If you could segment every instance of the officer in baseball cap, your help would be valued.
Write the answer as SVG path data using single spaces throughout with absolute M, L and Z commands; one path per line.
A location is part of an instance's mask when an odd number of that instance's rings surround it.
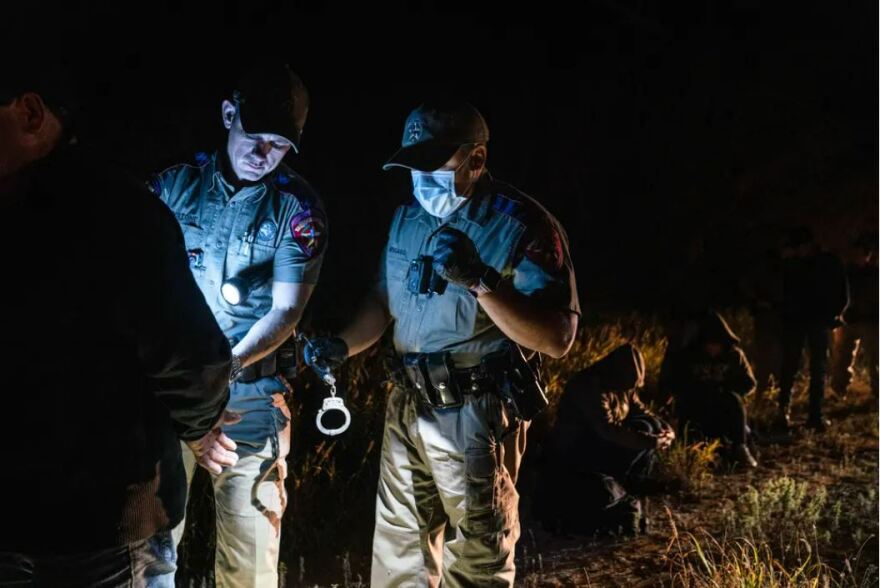
M 220 327 L 232 345 L 233 365 L 229 410 L 242 413 L 242 420 L 225 431 L 237 445 L 238 463 L 213 476 L 217 518 L 215 573 L 218 586 L 277 586 L 280 528 L 286 497 L 283 483 L 290 440 L 290 414 L 284 401 L 287 385 L 278 358 L 289 354 L 276 352 L 294 331 L 317 281 L 327 240 L 327 220 L 317 194 L 304 179 L 281 162 L 290 149 L 298 154 L 310 100 L 302 80 L 285 65 L 275 64 L 254 69 L 237 82 L 229 98 L 221 104 L 222 121 L 228 132 L 225 148 L 196 156 L 196 165 L 178 165 L 155 175 L 150 182 L 153 191 L 173 210 L 183 230 L 190 268 Z M 184 532 L 182 525 L 175 530 L 173 545 L 167 536 L 157 550 L 170 553 L 173 565 L 174 548 Z M 185 464 L 191 481 L 193 456 L 185 451 Z
M 396 209 L 374 288 L 355 317 L 337 337 L 314 338 L 304 349 L 306 362 L 321 369 L 334 366 L 373 345 L 391 323 L 398 361 L 391 377 L 395 385 L 388 396 L 376 510 L 371 586 L 512 586 L 514 582 L 514 550 L 520 532 L 516 479 L 525 444 L 526 425 L 546 401 L 528 357 L 538 352 L 561 358 L 572 344 L 580 312 L 567 239 L 559 222 L 535 200 L 509 185 L 495 180 L 486 169 L 488 126 L 478 111 L 465 101 L 434 101 L 416 107 L 405 122 L 401 146 L 384 167 L 410 170 L 415 201 Z
M 289 141 L 295 153 L 300 153 L 300 143 L 309 108 L 309 96 L 306 88 L 301 79 L 287 66 L 266 66 L 250 71 L 240 79 L 233 93 L 240 110 L 240 114 L 245 131 L 252 134 L 278 134 Z
M 436 102 L 423 104 L 411 112 L 406 121 L 400 149 L 399 148 L 382 168 L 386 170 L 396 167 L 400 167 L 427 172 L 439 169 L 457 152 L 462 145 L 475 144 L 486 144 L 489 140 L 489 129 L 483 117 L 477 109 L 465 102 Z

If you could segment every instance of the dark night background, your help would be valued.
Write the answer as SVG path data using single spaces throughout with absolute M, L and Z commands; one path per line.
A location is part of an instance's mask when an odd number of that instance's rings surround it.
M 802 223 L 815 227 L 825 244 L 839 250 L 862 229 L 877 224 L 877 2 L 777 3 L 756 1 L 687 3 L 599 0 L 564 9 L 549 2 L 504 10 L 415 1 L 353 11 L 338 2 L 301 9 L 293 3 L 255 3 L 243 8 L 226 2 L 197 8 L 170 2 L 76 11 L 35 28 L 25 20 L 5 28 L 41 32 L 24 36 L 14 50 L 55 49 L 78 81 L 83 113 L 81 137 L 107 159 L 140 175 L 183 160 L 222 141 L 219 106 L 238 70 L 272 56 L 285 58 L 306 82 L 313 100 L 301 155 L 287 158 L 323 195 L 330 220 L 331 242 L 312 318 L 317 326 L 335 326 L 373 274 L 393 207 L 408 198 L 408 176 L 380 171 L 380 165 L 398 145 L 407 112 L 435 90 L 460 92 L 484 113 L 491 129 L 490 170 L 543 201 L 568 229 L 583 305 L 589 314 L 602 309 L 663 309 L 679 293 L 681 281 L 696 264 L 711 278 L 713 303 L 737 303 L 736 281 L 775 240 L 778 228 Z
M 490 126 L 489 169 L 543 202 L 568 230 L 585 321 L 592 323 L 633 311 L 663 314 L 681 306 L 684 297 L 725 308 L 747 304 L 740 286 L 775 245 L 781 229 L 798 225 L 812 226 L 823 244 L 841 254 L 861 231 L 878 226 L 878 0 L 824 2 L 589 0 L 577 3 L 536 2 L 521 7 L 412 0 L 353 9 L 344 3 L 251 2 L 246 6 L 227 1 L 200 5 L 166 1 L 57 9 L 37 2 L 5 9 L 0 21 L 0 44 L 8 57 L 28 62 L 36 53 L 68 68 L 81 100 L 79 136 L 99 157 L 140 177 L 223 145 L 220 105 L 240 71 L 265 59 L 286 59 L 308 85 L 312 101 L 300 155 L 286 158 L 322 194 L 329 218 L 330 245 L 307 321 L 313 329 L 335 330 L 347 319 L 375 270 L 393 209 L 411 197 L 408 174 L 382 171 L 380 166 L 399 145 L 407 113 L 434 92 L 458 93 L 482 111 Z M 324 560 L 352 547 L 356 570 L 368 567 L 362 548 L 369 544 L 382 399 L 355 379 L 378 380 L 379 361 L 369 360 L 349 378 L 356 419 L 335 453 L 310 423 L 321 397 L 310 392 L 307 372 L 298 381 L 291 471 L 309 473 L 287 479 L 292 494 L 281 557 L 290 570 L 304 569 L 294 558 L 308 555 L 311 574 L 320 573 Z M 202 501 L 190 509 L 208 521 L 207 475 L 202 472 Z M 208 526 L 190 525 L 196 554 Z M 210 564 L 191 555 L 191 569 L 201 574 Z

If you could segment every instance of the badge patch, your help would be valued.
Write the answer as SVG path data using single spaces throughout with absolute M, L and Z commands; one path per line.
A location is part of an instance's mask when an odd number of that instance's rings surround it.
M 322 218 L 314 214 L 312 210 L 306 210 L 299 213 L 292 218 L 290 224 L 291 233 L 293 238 L 302 249 L 307 256 L 312 257 L 316 255 L 322 249 L 325 231 L 325 224 Z
M 407 142 L 411 144 L 418 142 L 421 137 L 423 129 L 420 121 L 412 121 L 407 130 Z
M 266 220 L 261 223 L 257 232 L 257 241 L 263 243 L 268 243 L 274 240 L 277 233 L 277 226 L 272 220 Z
M 201 249 L 191 249 L 187 250 L 187 254 L 190 268 L 197 268 L 202 267 L 203 263 L 204 255 L 204 251 Z

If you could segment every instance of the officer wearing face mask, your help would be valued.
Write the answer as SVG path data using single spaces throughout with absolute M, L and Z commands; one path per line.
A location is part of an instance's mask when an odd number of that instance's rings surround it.
M 518 498 L 515 483 L 524 448 L 528 420 L 546 403 L 533 362 L 543 354 L 561 358 L 573 343 L 580 311 L 565 231 L 545 208 L 518 190 L 493 178 L 486 169 L 488 127 L 476 108 L 463 102 L 434 102 L 417 107 L 406 120 L 401 147 L 384 168 L 404 168 L 411 172 L 415 200 L 395 212 L 375 285 L 351 323 L 338 336 L 313 340 L 304 350 L 307 363 L 319 370 L 331 369 L 374 344 L 391 323 L 397 360 L 387 408 L 376 511 L 371 586 L 513 586 L 515 547 L 519 535 Z

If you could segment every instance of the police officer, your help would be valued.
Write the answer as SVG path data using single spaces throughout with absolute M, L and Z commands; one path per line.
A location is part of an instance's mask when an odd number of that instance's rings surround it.
M 217 321 L 232 345 L 232 373 L 230 409 L 242 415 L 241 421 L 225 430 L 238 446 L 239 462 L 213 478 L 217 517 L 216 579 L 218 586 L 276 586 L 281 520 L 286 502 L 284 486 L 290 431 L 290 415 L 283 397 L 289 386 L 278 372 L 277 349 L 291 337 L 317 281 L 327 237 L 325 216 L 315 191 L 298 175 L 281 162 L 290 149 L 297 154 L 309 104 L 307 91 L 300 79 L 286 66 L 269 65 L 252 71 L 240 81 L 231 97 L 221 103 L 221 116 L 228 133 L 225 149 L 198 157 L 196 165 L 178 165 L 159 174 L 151 181 L 154 191 L 169 205 L 183 229 L 191 270 Z M 175 532 L 175 545 L 182 535 L 182 526 Z
M 395 384 L 388 398 L 377 500 L 371 586 L 512 586 L 514 581 L 514 547 L 519 535 L 518 498 L 515 483 L 525 444 L 526 419 L 531 417 L 535 389 L 512 377 L 529 372 L 520 347 L 559 358 L 568 352 L 574 338 L 580 311 L 566 234 L 555 218 L 534 200 L 509 185 L 495 180 L 486 169 L 488 128 L 481 114 L 469 103 L 439 101 L 418 106 L 406 120 L 401 147 L 384 168 L 403 167 L 411 172 L 415 200 L 395 211 L 375 286 L 350 324 L 336 337 L 313 340 L 305 349 L 306 362 L 319 369 L 330 369 L 374 344 L 393 320 L 394 346 L 398 356 Z M 518 407 L 504 400 L 511 390 L 520 395 Z

